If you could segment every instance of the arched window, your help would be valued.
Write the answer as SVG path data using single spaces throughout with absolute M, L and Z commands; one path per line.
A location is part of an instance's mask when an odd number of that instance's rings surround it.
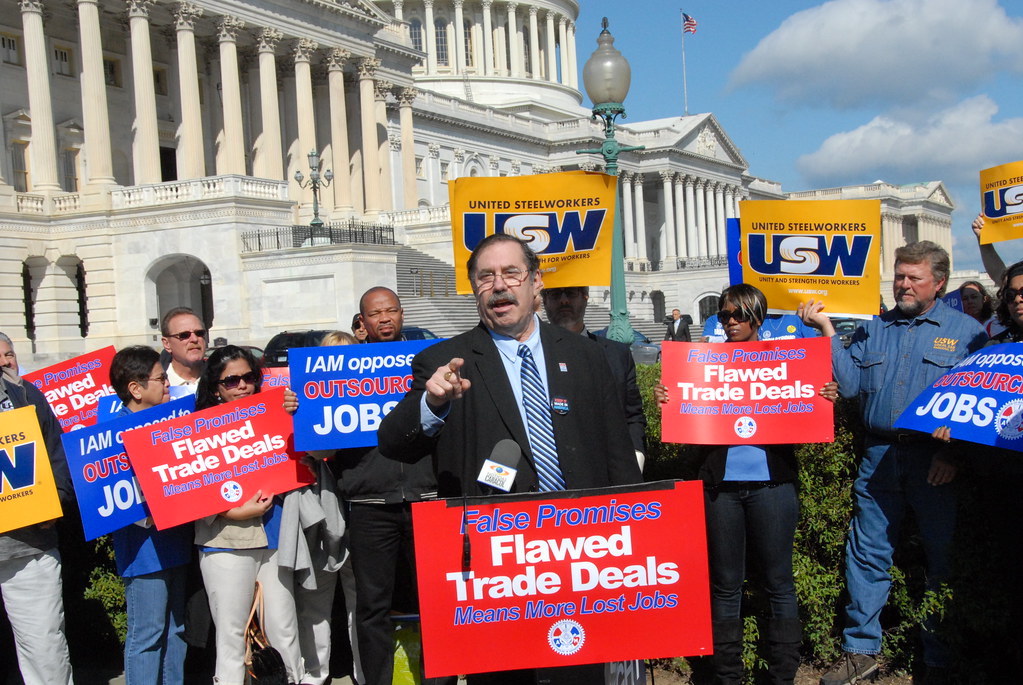
M 464 39 L 465 45 L 465 65 L 463 66 L 471 67 L 475 66 L 475 60 L 473 43 L 472 38 L 472 26 L 469 20 L 465 20 L 463 24 Z
M 447 26 L 448 21 L 439 17 L 435 22 L 436 61 L 438 66 L 450 66 Z
M 422 23 L 418 18 L 414 18 L 409 21 L 410 27 L 410 35 L 413 47 L 419 51 L 423 51 L 423 28 Z
M 719 296 L 715 295 L 707 295 L 700 299 L 699 306 L 700 324 L 705 323 L 708 318 L 717 314 Z

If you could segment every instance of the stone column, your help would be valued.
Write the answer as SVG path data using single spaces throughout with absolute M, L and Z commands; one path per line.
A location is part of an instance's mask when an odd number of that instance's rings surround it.
M 417 182 L 415 168 L 415 155 L 412 104 L 419 91 L 413 87 L 404 87 L 398 92 L 403 187 L 403 208 L 407 210 L 416 208 L 418 204 Z
M 331 186 L 336 212 L 350 213 L 352 209 L 349 134 L 347 124 L 347 112 L 343 68 L 352 55 L 349 51 L 341 48 L 333 48 L 326 58 L 328 78 L 328 90 L 331 138 L 331 168 L 334 174 L 334 180 Z
M 736 207 L 735 200 L 737 189 L 731 185 L 725 187 L 725 213 L 726 219 L 731 219 L 736 217 Z
M 707 183 L 701 179 L 696 179 L 695 184 L 696 214 L 696 223 L 698 235 L 699 256 L 704 257 L 710 254 L 709 250 L 711 249 L 709 244 L 706 215 L 706 196 L 704 191 Z
M 569 22 L 568 27 L 568 49 L 569 78 L 568 85 L 574 88 L 578 88 L 578 71 L 577 64 L 576 43 L 575 36 L 576 26 L 575 22 Z
M 177 168 L 179 180 L 195 179 L 205 176 L 205 159 L 203 141 L 203 131 L 200 104 L 196 49 L 194 29 L 196 20 L 203 14 L 203 8 L 191 2 L 181 2 L 176 6 L 175 13 L 181 114 L 181 121 L 177 154 Z
M 717 230 L 719 250 L 719 254 L 727 254 L 727 244 L 726 217 L 724 205 L 724 184 L 718 182 L 715 186 L 715 202 L 717 225 Z
M 492 0 L 482 0 L 483 26 L 484 64 L 484 73 L 489 76 L 496 73 L 495 69 L 496 63 L 494 56 L 493 31 Z
M 507 37 L 509 49 L 508 50 L 510 63 L 509 68 L 511 77 L 522 78 L 522 44 L 519 35 L 517 19 L 517 2 L 509 2 L 507 5 Z
M 56 141 L 50 86 L 50 65 L 43 25 L 43 0 L 19 0 L 23 24 L 26 70 L 31 118 L 31 141 L 29 146 L 31 169 L 30 191 L 60 191 L 57 172 Z
M 674 188 L 675 210 L 675 231 L 677 250 L 677 256 L 681 258 L 688 257 L 690 247 L 688 243 L 685 215 L 686 210 L 684 196 L 685 191 L 684 186 L 684 178 L 682 174 L 675 174 L 673 178 Z
M 623 227 L 623 235 L 626 259 L 635 260 L 637 253 L 637 249 L 634 225 L 633 202 L 633 189 L 632 185 L 633 173 L 622 171 L 618 176 L 621 187 L 621 192 Z
M 431 206 L 435 206 L 439 204 L 438 197 L 438 189 L 440 185 L 439 170 L 439 156 L 440 146 L 436 143 L 429 143 L 427 147 L 427 156 L 424 160 L 424 172 L 426 176 L 428 191 L 428 201 Z
M 89 185 L 113 185 L 109 115 L 103 65 L 98 0 L 78 0 L 78 11 L 82 58 L 82 106 L 86 162 L 85 166 L 86 176 L 85 183 Z M 142 9 L 147 15 L 149 0 L 142 0 Z M 132 37 L 134 42 L 135 19 L 132 14 Z M 146 38 L 148 47 L 148 22 L 143 18 L 146 28 Z M 149 93 L 151 103 L 153 99 L 152 89 Z M 133 3 L 128 4 L 131 13 Z M 155 107 L 154 103 L 154 125 L 155 121 Z
M 466 67 L 466 50 L 463 5 L 464 0 L 453 0 L 454 11 L 455 56 L 453 67 L 453 73 L 459 74 L 463 73 Z
M 258 177 L 276 180 L 284 180 L 283 159 L 276 60 L 275 51 L 279 42 L 283 37 L 283 33 L 275 28 L 268 27 L 263 29 L 256 35 L 257 43 L 259 79 L 260 87 L 260 105 L 262 129 L 253 164 L 253 174 Z
M 705 185 L 705 214 L 707 227 L 709 255 L 714 256 L 721 254 L 721 247 L 718 243 L 718 220 L 715 212 L 714 193 L 714 183 L 709 181 Z
M 687 256 L 705 256 L 705 244 L 699 237 L 699 230 L 696 218 L 696 210 L 694 194 L 695 180 L 691 175 L 684 178 L 685 188 L 685 224 L 686 240 L 688 249 Z
M 675 212 L 673 200 L 673 173 L 669 170 L 663 170 L 659 172 L 662 182 L 662 206 L 664 225 L 663 231 L 665 250 L 661 254 L 662 261 L 669 260 L 674 264 L 674 259 L 680 254 L 676 245 L 675 224 Z
M 567 25 L 568 21 L 567 17 L 562 16 L 559 20 L 559 43 L 561 47 L 560 59 L 561 73 L 560 83 L 567 85 L 570 83 L 570 73 L 568 57 Z
M 501 24 L 495 16 L 494 29 L 495 74 L 502 76 L 508 76 L 508 69 L 506 45 L 506 25 Z
M 374 85 L 374 104 L 377 135 L 379 139 L 378 156 L 380 171 L 380 187 L 381 207 L 382 211 L 389 211 L 393 209 L 393 186 L 390 159 L 390 146 L 386 106 L 387 96 L 394 87 L 392 83 L 382 80 L 377 80 Z
M 881 221 L 882 225 L 881 238 L 882 249 L 881 258 L 881 280 L 891 280 L 894 276 L 894 253 L 897 248 L 904 244 L 901 216 L 892 212 L 882 211 Z
M 357 63 L 359 81 L 360 111 L 364 183 L 365 211 L 366 216 L 374 219 L 378 216 L 382 206 L 382 201 L 379 182 L 380 173 L 379 150 L 379 141 L 377 136 L 374 97 L 374 77 L 381 61 L 374 58 L 362 58 Z
M 404 0 L 393 0 L 393 13 L 395 18 L 400 21 L 403 21 L 403 6 Z
M 647 247 L 647 237 L 645 223 L 644 181 L 642 173 L 637 173 L 635 178 L 634 189 L 634 196 L 635 225 L 637 245 L 637 258 L 642 261 L 648 260 Z
M 238 32 L 244 27 L 244 21 L 232 16 L 223 16 L 218 23 L 218 34 L 222 92 L 222 100 L 224 143 L 224 154 L 218 157 L 218 174 L 235 174 L 244 175 L 246 171 L 240 85 L 236 40 Z
M 434 4 L 434 0 L 423 0 L 425 16 L 423 29 L 424 47 L 427 53 L 426 68 L 427 75 L 431 75 L 437 73 L 437 58 L 436 31 L 435 20 L 433 10 Z
M 318 47 L 318 43 L 309 39 L 301 38 L 296 41 L 293 48 L 295 83 L 295 98 L 297 115 L 298 147 L 297 153 L 292 156 L 288 171 L 288 180 L 292 179 L 296 170 L 301 170 L 307 177 L 309 172 L 307 154 L 314 150 L 319 151 L 316 138 L 314 103 L 311 68 L 311 60 Z M 293 198 L 312 199 L 311 189 L 302 190 L 294 181 L 291 189 Z
M 538 9 L 536 6 L 530 6 L 528 11 L 529 15 L 530 55 L 530 77 L 534 79 L 539 79 L 541 73 L 540 58 L 539 33 L 537 17 Z
M 546 15 L 546 33 L 547 65 L 547 80 L 553 83 L 558 83 L 555 20 L 556 14 L 552 11 L 548 11 Z

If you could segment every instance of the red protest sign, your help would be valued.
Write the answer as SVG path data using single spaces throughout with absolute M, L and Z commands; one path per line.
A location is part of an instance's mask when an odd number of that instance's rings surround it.
M 163 529 L 225 511 L 248 500 L 260 489 L 265 494 L 280 494 L 313 482 L 313 476 L 294 453 L 291 417 L 283 408 L 284 392 L 281 388 L 156 424 L 122 433 L 124 445 L 157 527 Z
M 31 382 L 41 391 L 65 431 L 95 424 L 97 419 L 97 408 L 100 397 L 116 394 L 109 383 L 109 372 L 111 363 L 116 351 L 113 346 L 109 346 L 24 375 L 25 380 Z
M 831 338 L 804 338 L 800 339 L 741 343 L 691 343 L 665 342 L 662 346 L 662 383 L 668 387 L 669 402 L 662 406 L 662 440 L 666 442 L 711 445 L 763 444 L 831 442 L 834 438 L 833 403 L 817 393 L 831 379 Z
M 694 482 L 662 482 L 643 486 L 477 498 L 454 500 L 414 503 L 413 516 L 426 677 L 710 653 L 712 645 L 702 483 Z M 463 569 L 463 529 L 471 544 L 468 570 Z

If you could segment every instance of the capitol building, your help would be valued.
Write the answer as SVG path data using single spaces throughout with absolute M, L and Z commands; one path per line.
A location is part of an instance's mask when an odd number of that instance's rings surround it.
M 444 305 L 464 309 L 471 301 L 453 293 L 448 183 L 459 177 L 521 175 L 604 168 L 600 155 L 575 152 L 599 147 L 604 135 L 581 91 L 580 69 L 594 47 L 599 27 L 578 25 L 579 1 L 565 0 L 8 0 L 0 5 L 0 329 L 14 340 L 25 367 L 34 368 L 106 345 L 159 344 L 159 318 L 171 306 L 196 308 L 217 338 L 260 345 L 284 329 L 347 328 L 362 292 L 374 284 L 396 288 L 410 313 L 405 321 L 448 336 L 466 327 Z M 617 129 L 620 143 L 645 147 L 619 158 L 629 310 L 636 328 L 656 332 L 665 313 L 677 307 L 698 322 L 716 310 L 716 296 L 726 284 L 725 221 L 738 216 L 740 200 L 861 198 L 882 199 L 884 278 L 890 278 L 892 250 L 905 242 L 927 237 L 951 249 L 951 202 L 941 182 L 866 185 L 791 193 L 751 172 L 740 150 L 711 112 L 642 122 L 639 111 Z M 326 173 L 315 204 L 309 177 Z M 603 286 L 590 295 L 598 313 L 608 294 Z

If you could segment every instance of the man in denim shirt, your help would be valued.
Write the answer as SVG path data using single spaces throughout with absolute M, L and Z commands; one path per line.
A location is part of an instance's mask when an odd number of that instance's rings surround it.
M 893 286 L 896 308 L 857 327 L 848 350 L 844 349 L 820 302 L 811 301 L 799 308 L 805 321 L 832 337 L 833 370 L 843 397 L 859 396 L 862 417 L 868 432 L 865 451 L 854 485 L 854 512 L 846 548 L 846 574 L 849 596 L 842 646 L 845 655 L 821 680 L 822 685 L 840 685 L 871 677 L 877 670 L 876 656 L 881 648 L 880 614 L 888 598 L 891 582 L 889 570 L 902 519 L 908 506 L 917 518 L 927 558 L 927 588 L 936 590 L 949 574 L 949 550 L 956 518 L 955 463 L 949 447 L 922 433 L 895 430 L 894 422 L 912 400 L 959 361 L 982 346 L 987 339 L 981 326 L 972 318 L 945 305 L 941 300 L 951 265 L 946 251 L 931 241 L 922 241 L 897 248 Z M 933 625 L 923 626 L 924 661 L 928 668 L 927 682 L 940 681 L 949 660 L 946 648 L 933 632 Z

